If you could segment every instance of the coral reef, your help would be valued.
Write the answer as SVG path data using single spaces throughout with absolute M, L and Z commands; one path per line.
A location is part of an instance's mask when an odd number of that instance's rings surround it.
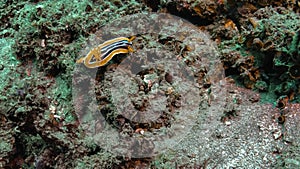
M 257 168 L 300 168 L 300 163 L 300 113 L 300 18 L 299 14 L 300 4 L 298 0 L 169 0 L 111 0 L 56 1 L 29 0 L 25 1 L 0 1 L 0 160 L 0 168 L 188 168 L 236 168 L 240 167 Z M 96 78 L 91 80 L 87 74 L 91 71 L 75 65 L 75 61 L 93 46 L 97 46 L 107 38 L 117 36 L 130 36 L 135 32 L 136 38 L 133 47 L 137 52 L 128 57 L 122 54 L 116 56 L 106 65 L 97 69 Z M 162 28 L 166 33 L 136 33 L 137 30 L 148 31 L 158 27 L 150 18 L 136 18 L 135 23 L 129 22 L 118 23 L 120 19 L 133 14 L 151 12 L 149 11 L 176 15 L 192 23 L 196 28 L 188 30 L 186 22 L 180 25 L 173 22 L 163 22 L 166 26 Z M 97 135 L 93 138 L 88 134 L 95 129 L 104 129 L 108 126 L 112 126 L 125 143 L 130 143 L 130 149 L 142 154 L 147 152 L 151 157 L 134 158 L 134 154 L 119 155 L 106 148 L 116 143 L 113 138 L 107 139 L 106 135 Z M 180 130 L 183 137 L 176 140 L 176 144 L 167 141 L 161 142 L 172 147 L 160 153 L 155 148 L 154 141 L 162 138 L 173 137 L 176 130 Z M 171 61 L 155 65 L 148 64 L 154 60 L 158 63 L 165 58 L 173 58 L 184 63 L 184 68 L 175 66 Z M 96 85 L 74 91 L 74 85 L 84 85 L 91 82 Z M 183 120 L 192 117 L 194 122 L 189 129 L 181 130 L 188 125 Z M 127 75 L 135 71 L 134 66 L 144 69 L 133 78 Z M 96 99 L 96 106 L 89 102 L 94 94 Z M 195 81 L 195 86 L 189 86 L 188 80 Z M 104 29 L 110 24 L 115 24 L 115 28 Z M 90 122 L 95 122 L 94 129 L 89 128 Z M 140 141 L 134 142 L 127 138 L 136 138 Z M 149 110 L 154 110 L 162 112 L 157 114 Z M 212 49 L 219 48 L 215 51 L 208 49 L 207 44 Z M 147 147 L 142 151 L 138 151 L 140 147 Z M 93 112 L 86 115 L 79 112 Z M 144 20 L 143 24 L 138 24 L 139 20 Z M 98 142 L 106 139 L 103 145 Z M 223 80 L 223 68 L 226 76 Z M 149 118 L 153 121 L 142 121 Z M 217 50 L 219 54 L 212 55 Z M 210 39 L 215 42 L 209 44 Z M 197 32 L 202 34 L 196 37 Z
M 257 10 L 249 16 L 248 21 L 244 20 L 241 25 L 241 33 L 231 40 L 223 41 L 220 46 L 224 63 L 226 66 L 228 75 L 231 74 L 239 73 L 239 78 L 242 78 L 244 85 L 248 88 L 254 88 L 271 94 L 276 93 L 278 97 L 282 95 L 290 95 L 291 100 L 298 101 L 299 90 L 297 86 L 299 86 L 298 72 L 299 64 L 297 59 L 299 56 L 299 40 L 298 36 L 300 28 L 299 15 L 291 11 L 281 7 L 271 8 L 273 7 L 266 7 Z M 238 48 L 239 52 L 236 51 Z

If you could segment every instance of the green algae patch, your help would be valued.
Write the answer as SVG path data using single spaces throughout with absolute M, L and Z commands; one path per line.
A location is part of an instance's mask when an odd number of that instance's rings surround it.
M 0 44 L 1 48 L 0 49 L 0 59 L 1 57 L 0 64 L 0 82 L 1 80 L 0 86 L 0 90 L 3 90 L 4 86 L 6 86 L 8 82 L 9 79 L 17 78 L 18 74 L 14 72 L 16 68 L 20 62 L 17 60 L 13 52 L 14 50 L 13 46 L 14 46 L 15 42 L 11 39 L 6 38 L 2 38 L 1 40 L 0 38 Z
M 88 0 L 67 2 L 62 0 L 56 0 L 54 1 L 48 1 L 0 2 L 0 36 L 3 37 L 0 41 L 0 55 L 1 59 L 0 64 L 0 83 L 1 94 L 0 98 L 1 102 L 0 107 L 4 118 L 12 122 L 18 131 L 15 136 L 19 139 L 26 139 L 23 146 L 17 145 L 16 150 L 23 155 L 14 156 L 14 151 L 8 147 L 4 141 L 0 148 L 6 148 L 3 152 L 9 151 L 2 156 L 8 161 L 2 164 L 0 160 L 0 168 L 8 164 L 13 168 L 53 168 L 61 167 L 73 163 L 74 159 L 82 159 L 83 155 L 88 153 L 95 154 L 100 153 L 98 148 L 89 151 L 82 147 L 78 148 L 80 132 L 76 123 L 76 118 L 71 100 L 71 85 L 70 81 L 75 61 L 86 37 L 110 21 L 126 15 L 139 12 L 147 8 L 137 1 L 92 1 Z M 62 148 L 67 149 L 73 153 L 67 153 L 67 158 L 54 163 L 54 157 L 60 156 Z M 104 154 L 94 155 L 95 159 L 102 155 L 108 158 L 103 158 L 103 163 L 108 160 L 112 164 L 117 162 Z M 20 164 L 9 163 L 14 161 L 16 157 L 22 161 Z M 41 141 L 41 145 L 37 144 Z M 6 156 L 8 154 L 13 156 Z
M 58 76 L 55 80 L 55 84 L 53 88 L 52 89 L 53 97 L 55 101 L 56 104 L 52 104 L 53 108 L 55 108 L 55 114 L 59 116 L 65 120 L 63 121 L 67 124 L 74 122 L 76 119 L 75 115 L 71 112 L 75 111 L 73 110 L 73 106 L 71 100 L 71 89 L 70 84 L 67 79 L 64 79 L 64 77 Z
M 299 102 L 300 99 L 298 86 L 300 85 L 299 76 L 300 52 L 299 54 L 300 44 L 299 34 L 300 28 L 300 18 L 298 14 L 282 7 L 267 7 L 259 9 L 251 15 L 248 19 L 244 21 L 240 34 L 231 40 L 225 40 L 219 45 L 222 55 L 222 61 L 223 61 L 227 76 L 232 76 L 235 80 L 237 84 L 242 84 L 247 88 L 255 90 L 261 93 L 261 97 L 260 101 L 263 103 L 272 103 L 279 97 L 283 95 L 288 95 L 292 102 Z
M 74 160 L 75 169 L 83 169 L 90 168 L 90 169 L 99 167 L 104 168 L 112 168 L 117 167 L 120 162 L 114 155 L 108 152 L 102 151 L 101 151 L 96 154 L 90 156 L 86 156 L 75 161 Z
M 3 152 L 7 152 L 11 151 L 12 148 L 10 143 L 7 142 L 1 139 L 0 140 L 0 151 Z
M 118 1 L 105 1 L 95 2 L 87 0 L 81 1 L 75 1 L 72 3 L 67 3 L 62 0 L 55 1 L 43 1 L 35 3 L 29 2 L 13 2 L 0 5 L 6 10 L 0 9 L 1 12 L 0 17 L 0 27 L 3 31 L 0 32 L 1 36 L 14 38 L 15 42 L 15 52 L 18 58 L 23 61 L 32 60 L 37 60 L 36 65 L 39 71 L 42 71 L 51 76 L 55 76 L 65 73 L 69 75 L 73 67 L 74 62 L 82 43 L 88 35 L 92 33 L 110 21 L 128 14 L 135 13 L 145 9 L 141 4 L 135 1 L 126 2 Z

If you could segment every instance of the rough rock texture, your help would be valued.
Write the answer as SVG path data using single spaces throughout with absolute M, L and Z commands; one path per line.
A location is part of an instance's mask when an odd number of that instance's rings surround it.
M 259 103 L 259 94 L 249 90 L 237 87 L 227 82 L 223 87 L 222 91 L 213 92 L 214 97 L 211 102 L 209 110 L 202 113 L 197 122 L 197 126 L 193 127 L 188 136 L 169 152 L 164 154 L 169 161 L 177 161 L 181 166 L 192 167 L 192 166 L 212 168 L 279 168 L 284 167 L 291 168 L 299 166 L 298 156 L 295 160 L 295 155 L 299 150 L 299 139 L 300 132 L 296 131 L 299 126 L 299 104 L 288 104 L 285 108 L 285 121 L 282 125 L 277 121 L 281 111 L 273 105 L 267 104 L 263 105 Z M 177 153 L 187 155 L 180 157 L 176 156 Z M 293 149 L 293 153 L 288 152 Z
M 300 5 L 298 0 L 145 0 L 102 0 L 68 1 L 64 0 L 48 1 L 39 0 L 13 1 L 0 1 L 0 163 L 0 168 L 34 168 L 38 169 L 49 168 L 168 168 L 300 168 L 300 107 L 299 102 L 300 98 L 299 13 Z M 75 76 L 78 83 L 89 81 L 85 76 L 76 76 L 73 71 L 76 59 L 87 53 L 91 46 L 96 46 L 113 36 L 136 36 L 133 46 L 136 51 L 147 49 L 135 56 L 161 56 L 175 58 L 184 62 L 191 71 L 196 82 L 194 95 L 184 101 L 196 101 L 200 103 L 198 108 L 191 110 L 187 106 L 180 113 L 182 92 L 190 88 L 184 88 L 185 83 L 180 83 L 184 76 L 176 76 L 167 72 L 171 69 L 181 70 L 172 65 L 167 67 L 157 66 L 153 68 L 145 63 L 149 69 L 141 72 L 133 80 L 124 75 L 128 67 L 123 67 L 117 72 L 113 72 L 127 55 L 118 55 L 105 66 L 98 69 L 98 76 L 91 82 L 97 82 L 98 86 L 80 91 L 81 96 L 73 104 L 72 99 L 72 76 Z M 159 134 L 173 126 L 179 127 L 185 134 L 174 146 L 152 157 L 138 158 L 117 155 L 107 150 L 86 133 L 86 124 L 80 122 L 80 111 L 90 111 L 96 113 L 86 119 L 98 119 L 100 110 L 107 118 L 103 121 L 107 122 L 125 136 L 133 136 L 137 138 Z M 121 22 L 121 25 L 129 25 L 137 29 L 123 29 L 119 27 L 98 32 L 98 30 L 131 14 L 151 12 L 172 14 L 190 21 L 194 26 L 193 30 L 185 29 L 184 24 L 171 24 L 164 29 L 170 36 L 163 36 L 156 33 L 139 34 L 134 31 L 141 29 L 146 32 L 157 25 L 147 22 L 148 26 L 136 24 L 138 19 L 131 22 Z M 168 104 L 154 106 L 165 113 L 153 123 L 134 123 L 116 113 L 113 101 L 126 105 L 130 101 L 134 105 L 129 109 L 143 111 L 149 103 L 158 90 L 167 100 L 160 99 Z M 189 34 L 194 36 L 197 32 L 216 43 L 210 43 L 214 48 L 217 44 L 219 54 L 209 55 L 209 50 L 203 45 L 206 41 L 198 37 L 189 41 L 182 40 Z M 130 90 L 122 93 L 133 95 L 126 101 L 120 90 L 112 93 L 107 89 L 115 84 L 121 87 L 126 86 Z M 189 129 L 177 122 L 188 117 L 193 117 L 195 124 Z M 98 102 L 97 106 L 84 102 L 89 93 L 96 94 Z M 153 148 L 153 144 L 133 144 L 132 149 L 138 149 L 138 145 L 146 146 L 149 153 Z M 132 57 L 131 61 L 142 63 L 144 58 Z M 220 67 L 211 67 L 215 61 L 224 64 Z M 127 112 L 126 117 L 136 118 L 132 112 Z M 149 117 L 149 111 L 144 111 L 144 117 Z M 179 28 L 184 28 L 187 34 L 183 33 Z M 222 80 L 224 68 L 226 78 Z M 171 144 L 165 140 L 166 145 Z M 95 125 L 100 128 L 105 126 Z

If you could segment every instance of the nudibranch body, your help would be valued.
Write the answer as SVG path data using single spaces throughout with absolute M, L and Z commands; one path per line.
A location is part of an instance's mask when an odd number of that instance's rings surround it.
M 124 37 L 118 37 L 120 38 L 116 38 L 106 41 L 98 46 L 94 48 L 84 57 L 83 57 L 76 61 L 76 63 L 84 63 L 85 66 L 89 68 L 94 68 L 98 67 L 103 66 L 111 60 L 115 55 L 123 53 L 127 53 L 132 52 L 134 51 L 132 47 L 132 41 L 135 37 L 129 38 L 131 39 Z

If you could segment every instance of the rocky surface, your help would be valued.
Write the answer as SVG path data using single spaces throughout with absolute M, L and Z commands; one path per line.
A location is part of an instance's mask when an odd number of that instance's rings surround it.
M 68 2 L 59 0 L 54 2 L 36 0 L 32 1 L 14 1 L 0 2 L 0 134 L 0 168 L 183 168 L 300 168 L 300 109 L 299 66 L 300 54 L 299 1 L 231 0 L 169 0 L 154 1 L 150 0 L 76 1 Z M 97 76 L 92 79 L 78 71 L 76 61 L 79 57 L 111 36 L 132 36 L 134 31 L 136 38 L 132 43 L 136 51 L 128 59 L 132 62 L 148 67 L 133 78 L 127 77 L 128 70 L 132 64 L 121 64 L 125 55 L 116 56 L 106 65 L 96 70 Z M 157 138 L 163 133 L 171 134 L 178 129 L 183 136 L 174 143 L 162 140 L 163 145 L 173 145 L 161 152 L 154 151 L 152 140 L 130 144 L 130 150 L 136 150 L 140 146 L 146 147 L 146 153 L 154 152 L 154 156 L 133 158 L 132 154 L 118 155 L 109 151 L 90 135 L 91 128 L 89 122 L 95 122 L 95 129 L 104 129 L 103 121 L 115 129 L 125 138 Z M 171 14 L 191 22 L 178 24 L 171 22 L 157 25 L 148 18 L 142 23 L 139 19 L 123 22 L 126 17 L 134 14 L 152 12 Z M 149 103 L 156 103 L 157 95 L 165 96 L 157 99 L 167 104 L 157 104 L 155 110 L 163 110 L 163 115 L 150 123 L 143 121 L 139 123 L 133 122 L 142 117 L 149 117 Z M 184 69 L 168 64 L 147 65 L 153 55 L 159 63 L 160 58 L 175 58 L 184 64 Z M 72 78 L 79 84 L 90 82 L 97 85 L 77 91 L 77 98 L 74 102 Z M 131 111 L 120 114 L 117 110 L 116 102 L 126 108 L 126 104 L 132 103 Z M 182 69 L 195 80 L 195 86 L 183 87 L 189 83 L 183 83 L 188 76 L 181 74 Z M 91 93 L 97 97 L 97 106 L 87 102 Z M 117 84 L 120 88 L 125 87 L 126 91 L 118 90 L 112 93 L 109 89 Z M 163 31 L 158 34 L 150 33 L 142 34 L 137 31 L 145 32 L 158 29 Z M 80 112 L 94 112 L 84 120 Z M 196 108 L 187 106 L 189 101 L 200 106 Z M 193 119 L 191 125 L 181 122 L 186 119 Z M 192 87 L 194 95 L 185 95 Z M 169 70 L 176 70 L 176 74 L 169 74 Z M 144 113 L 136 117 L 136 110 Z M 111 25 L 115 27 L 98 31 Z M 101 119 L 97 113 L 101 113 L 105 118 Z M 130 28 L 124 30 L 119 25 Z

